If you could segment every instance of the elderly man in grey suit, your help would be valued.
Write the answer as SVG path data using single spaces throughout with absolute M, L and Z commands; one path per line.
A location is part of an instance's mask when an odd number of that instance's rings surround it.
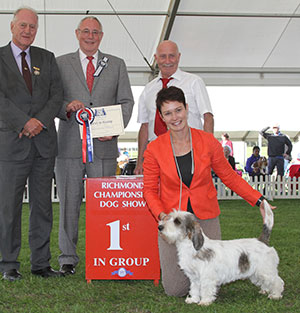
M 82 141 L 80 135 L 79 126 L 75 118 L 75 112 L 86 107 L 89 108 L 112 105 L 121 105 L 124 124 L 125 128 L 130 120 L 134 103 L 126 67 L 124 61 L 114 56 L 102 53 L 98 49 L 103 36 L 102 25 L 96 17 L 88 16 L 81 20 L 75 32 L 79 43 L 79 48 L 76 52 L 58 57 L 57 62 L 62 76 L 64 91 L 64 104 L 59 116 L 60 118 L 58 134 L 58 156 L 56 162 L 56 175 L 60 207 L 59 246 L 61 251 L 59 258 L 62 272 L 66 274 L 75 274 L 75 268 L 79 261 L 76 249 L 78 238 L 78 222 L 83 193 L 83 177 L 99 177 L 115 175 L 118 153 L 117 138 L 112 136 L 93 139 L 94 158 L 92 162 L 84 162 L 82 155 Z M 90 65 L 94 74 L 92 83 L 88 78 Z M 106 65 L 98 69 L 101 63 Z
M 30 208 L 29 231 L 29 243 L 31 251 L 31 270 L 33 274 L 43 277 L 64 276 L 61 272 L 54 271 L 50 266 L 50 235 L 52 227 L 52 213 L 51 190 L 55 158 L 57 151 L 57 139 L 54 119 L 62 104 L 63 94 L 61 79 L 54 55 L 49 51 L 36 47 L 31 46 L 36 36 L 38 25 L 38 18 L 36 12 L 30 8 L 20 8 L 15 13 L 11 23 L 12 41 L 6 46 L 0 48 L 0 190 L 0 269 L 3 274 L 3 279 L 10 281 L 18 280 L 22 277 L 19 271 L 20 263 L 17 261 L 21 245 L 21 218 L 23 194 L 27 179 L 29 184 L 29 202 Z

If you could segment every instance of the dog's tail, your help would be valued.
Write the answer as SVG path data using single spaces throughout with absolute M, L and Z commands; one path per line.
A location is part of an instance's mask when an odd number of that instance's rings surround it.
M 274 223 L 274 216 L 271 208 L 269 204 L 266 200 L 263 201 L 264 205 L 265 215 L 262 233 L 258 239 L 268 245 L 271 233 Z

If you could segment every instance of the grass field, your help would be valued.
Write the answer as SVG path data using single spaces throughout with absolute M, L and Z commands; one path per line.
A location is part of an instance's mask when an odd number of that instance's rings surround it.
M 80 221 L 80 230 L 78 252 L 81 259 L 75 275 L 59 279 L 44 279 L 32 276 L 30 272 L 29 250 L 27 237 L 28 233 L 28 206 L 24 204 L 23 215 L 23 242 L 20 256 L 21 266 L 20 270 L 23 276 L 23 280 L 12 283 L 1 280 L 0 285 L 0 312 L 117 312 L 163 313 L 170 312 L 178 313 L 183 312 L 215 312 L 219 313 L 232 312 L 270 313 L 279 312 L 285 313 L 294 312 L 300 312 L 300 222 L 300 200 L 279 200 L 271 202 L 279 208 L 275 212 L 275 224 L 271 237 L 271 243 L 277 250 L 280 257 L 279 274 L 285 282 L 285 288 L 283 299 L 278 301 L 270 300 L 265 296 L 258 293 L 258 289 L 248 281 L 239 281 L 223 286 L 215 303 L 208 307 L 201 307 L 197 305 L 186 305 L 183 298 L 169 297 L 165 295 L 161 285 L 155 287 L 152 281 L 93 281 L 90 285 L 85 282 L 85 211 L 83 205 Z M 223 239 L 230 239 L 244 237 L 256 237 L 261 233 L 262 223 L 258 208 L 253 208 L 243 201 L 238 200 L 220 201 L 222 235 Z M 58 237 L 58 204 L 54 204 L 54 223 L 51 241 L 52 253 L 52 266 L 57 269 L 58 265 L 57 258 L 59 253 L 57 241 Z

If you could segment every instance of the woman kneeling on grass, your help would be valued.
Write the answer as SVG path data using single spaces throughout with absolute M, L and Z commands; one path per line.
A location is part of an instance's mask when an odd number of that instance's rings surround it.
M 158 221 L 163 213 L 167 214 L 175 208 L 193 213 L 201 220 L 201 226 L 205 234 L 212 239 L 221 239 L 221 234 L 219 218 L 220 211 L 217 198 L 217 192 L 213 184 L 211 173 L 211 167 L 225 185 L 231 189 L 253 206 L 258 205 L 264 218 L 263 196 L 254 189 L 234 171 L 224 156 L 223 149 L 221 145 L 212 134 L 189 127 L 187 122 L 188 106 L 185 101 L 184 94 L 180 88 L 170 87 L 160 91 L 157 96 L 156 103 L 162 119 L 168 127 L 168 131 L 149 144 L 144 154 L 143 168 L 144 172 L 144 196 L 150 209 Z M 158 241 L 162 276 L 162 283 L 166 294 L 176 296 L 185 296 L 189 290 L 189 280 L 179 268 L 176 247 L 169 244 L 159 237 Z

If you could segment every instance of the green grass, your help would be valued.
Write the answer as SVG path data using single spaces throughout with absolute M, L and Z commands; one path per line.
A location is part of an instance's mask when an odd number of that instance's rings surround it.
M 294 312 L 300 312 L 300 302 L 299 298 L 300 290 L 300 243 L 300 200 L 277 200 L 272 203 L 278 207 L 275 213 L 275 224 L 271 237 L 271 243 L 277 250 L 280 257 L 279 274 L 285 282 L 285 288 L 283 299 L 278 301 L 269 300 L 266 296 L 258 294 L 258 289 L 248 281 L 239 281 L 221 287 L 218 298 L 215 303 L 208 307 L 200 307 L 194 304 L 190 305 L 185 304 L 184 298 L 169 297 L 165 295 L 162 286 L 155 287 L 152 281 L 117 281 L 97 280 L 88 285 L 85 280 L 85 211 L 83 205 L 80 221 L 80 232 L 78 248 L 78 252 L 81 259 L 75 275 L 59 279 L 44 279 L 30 275 L 29 249 L 28 244 L 28 206 L 24 204 L 23 217 L 23 243 L 20 255 L 22 280 L 12 283 L 4 281 L 0 281 L 0 312 L 114 312 L 118 313 L 123 312 L 153 313 L 160 312 L 216 312 L 220 313 L 231 312 L 254 312 L 265 313 L 281 312 L 285 313 Z M 244 237 L 258 237 L 262 228 L 262 222 L 258 208 L 252 208 L 242 200 L 220 201 L 222 235 L 223 239 L 230 239 Z M 59 253 L 58 246 L 58 205 L 54 203 L 54 223 L 51 241 L 52 253 L 52 267 L 58 268 L 57 258 Z

